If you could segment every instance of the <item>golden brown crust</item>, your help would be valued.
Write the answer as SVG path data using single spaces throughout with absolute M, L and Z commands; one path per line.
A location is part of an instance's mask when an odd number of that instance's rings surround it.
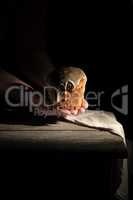
M 79 84 L 75 85 L 74 90 L 73 88 L 72 92 L 64 91 L 64 93 L 62 93 L 61 98 L 59 105 L 60 105 L 62 109 L 75 110 L 75 109 L 79 110 L 83 105 L 84 107 L 84 95 L 87 78 L 85 74 L 84 76 L 84 72 L 82 73 L 80 72 L 82 72 L 78 67 L 76 71 L 76 68 L 73 68 L 74 69 L 73 72 L 73 76 L 74 78 L 75 73 L 74 75 L 75 72 L 78 79 L 77 81 L 78 83 Z M 69 75 L 69 66 L 67 69 L 68 73 L 65 75 Z M 71 75 L 72 75 L 72 67 L 71 69 L 70 67 Z M 79 76 L 77 76 L 77 75 L 79 71 Z M 66 78 L 69 79 L 69 77 Z M 73 81 L 75 79 L 71 80 Z

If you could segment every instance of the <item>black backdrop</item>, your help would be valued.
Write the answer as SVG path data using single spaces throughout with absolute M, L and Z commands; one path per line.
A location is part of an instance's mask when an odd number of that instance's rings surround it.
M 72 1 L 67 0 L 61 1 L 44 0 L 32 1 L 14 1 L 16 0 L 9 1 L 5 0 L 0 7 L 1 9 L 1 29 L 0 40 L 1 44 L 0 46 L 1 52 L 0 65 L 14 73 L 19 73 L 19 63 L 30 63 L 32 58 L 32 52 L 37 50 L 41 51 L 45 50 L 50 57 L 53 63 L 58 65 L 63 64 L 67 64 L 82 65 L 88 76 L 88 80 L 87 91 L 91 90 L 94 91 L 104 91 L 104 97 L 101 103 L 101 109 L 112 111 L 116 114 L 118 118 L 123 124 L 127 134 L 127 114 L 126 116 L 120 113 L 113 108 L 110 103 L 110 96 L 115 90 L 127 84 L 128 82 L 128 71 L 129 65 L 127 56 L 130 20 L 128 20 L 131 10 L 131 1 L 107 1 L 103 3 L 100 1 L 93 1 L 93 3 L 82 1 Z

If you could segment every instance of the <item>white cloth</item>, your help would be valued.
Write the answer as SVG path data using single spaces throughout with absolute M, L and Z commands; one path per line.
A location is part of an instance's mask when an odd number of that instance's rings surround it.
M 123 138 L 124 143 L 126 144 L 125 136 L 123 127 L 117 120 L 113 113 L 110 112 L 100 111 L 86 110 L 84 113 L 80 113 L 80 114 L 76 116 L 72 115 L 67 115 L 65 118 L 65 119 L 74 123 L 82 125 L 93 128 L 105 130 L 109 131 L 110 133 L 118 135 Z

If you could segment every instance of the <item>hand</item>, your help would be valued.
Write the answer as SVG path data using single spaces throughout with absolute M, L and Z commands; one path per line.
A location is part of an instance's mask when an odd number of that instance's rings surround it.
M 78 115 L 80 113 L 86 112 L 85 111 L 88 107 L 88 102 L 84 99 L 80 108 L 76 108 L 66 109 L 59 109 L 59 114 L 61 114 L 62 116 L 71 115 L 69 114 Z

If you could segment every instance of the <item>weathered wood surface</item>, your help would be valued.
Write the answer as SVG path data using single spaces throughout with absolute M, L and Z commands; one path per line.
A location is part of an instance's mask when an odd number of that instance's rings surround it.
M 6 147 L 11 146 L 16 148 L 19 147 L 24 147 L 28 148 L 32 147 L 35 148 L 39 148 L 61 150 L 87 151 L 102 152 L 111 152 L 120 153 L 124 155 L 125 155 L 126 149 L 123 142 L 122 138 L 116 135 L 110 133 L 106 131 L 97 130 L 90 128 L 81 126 L 71 123 L 62 121 L 58 121 L 58 122 L 51 124 L 34 126 L 36 125 L 32 124 L 34 125 L 12 124 L 0 124 L 0 147 Z

